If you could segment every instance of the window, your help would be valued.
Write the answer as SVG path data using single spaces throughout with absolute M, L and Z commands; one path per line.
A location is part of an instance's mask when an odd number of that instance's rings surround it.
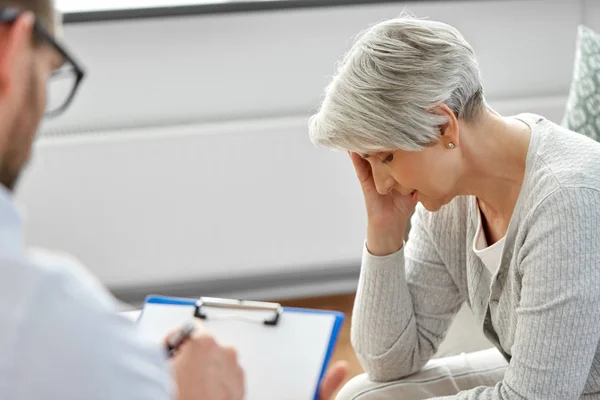
M 149 0 L 88 0 L 84 1 L 80 0 L 56 0 L 55 3 L 57 9 L 66 14 L 73 13 L 98 12 L 107 11 L 129 10 L 155 8 L 176 7 L 203 5 L 209 5 L 232 3 L 239 3 L 250 2 L 254 3 L 261 2 L 265 3 L 282 0 L 241 0 Z

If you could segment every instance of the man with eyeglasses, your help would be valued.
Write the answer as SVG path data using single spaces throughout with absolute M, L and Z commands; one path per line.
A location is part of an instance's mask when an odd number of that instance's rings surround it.
M 220 345 L 200 325 L 193 338 L 185 343 L 170 363 L 161 348 L 144 340 L 129 321 L 118 315 L 116 301 L 101 285 L 73 260 L 56 255 L 27 253 L 22 240 L 22 220 L 12 200 L 12 193 L 20 172 L 29 159 L 36 130 L 42 116 L 57 116 L 69 106 L 84 76 L 83 69 L 54 37 L 61 26 L 55 17 L 52 0 L 0 0 L 0 399 L 15 400 L 57 399 L 64 400 L 142 400 L 241 400 L 244 395 L 243 373 L 237 361 L 235 350 Z M 346 367 L 339 364 L 330 369 L 320 388 L 321 400 L 327 400 L 342 382 Z M 282 393 L 281 398 L 291 395 Z

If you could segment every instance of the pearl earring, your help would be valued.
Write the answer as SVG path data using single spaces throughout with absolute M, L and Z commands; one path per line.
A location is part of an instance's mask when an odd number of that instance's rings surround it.
M 448 145 L 449 148 L 451 149 L 455 148 L 455 144 L 452 142 L 451 141 Z

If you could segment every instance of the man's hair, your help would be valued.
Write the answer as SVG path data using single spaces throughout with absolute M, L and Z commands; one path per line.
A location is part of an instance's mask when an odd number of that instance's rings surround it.
M 441 126 L 447 122 L 446 118 L 434 112 L 437 105 L 446 104 L 457 116 L 467 122 L 473 122 L 485 106 L 478 64 L 472 48 L 455 28 L 440 22 L 418 19 L 403 15 L 398 18 L 382 22 L 370 28 L 359 37 L 338 67 L 337 72 L 325 92 L 325 98 L 318 113 L 311 118 L 309 125 L 311 139 L 316 145 L 365 153 L 396 149 L 416 151 L 437 142 Z
M 0 0 L 0 7 L 5 8 L 17 8 L 24 11 L 32 11 L 46 26 L 52 33 L 54 29 L 55 19 L 54 0 Z

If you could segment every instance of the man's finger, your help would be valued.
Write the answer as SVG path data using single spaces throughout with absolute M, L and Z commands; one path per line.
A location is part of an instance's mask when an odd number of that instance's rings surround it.
M 339 361 L 329 368 L 324 377 L 322 381 L 319 393 L 319 400 L 331 400 L 331 398 L 335 392 L 335 391 L 339 389 L 346 376 L 348 372 L 348 366 L 347 362 L 343 361 Z

